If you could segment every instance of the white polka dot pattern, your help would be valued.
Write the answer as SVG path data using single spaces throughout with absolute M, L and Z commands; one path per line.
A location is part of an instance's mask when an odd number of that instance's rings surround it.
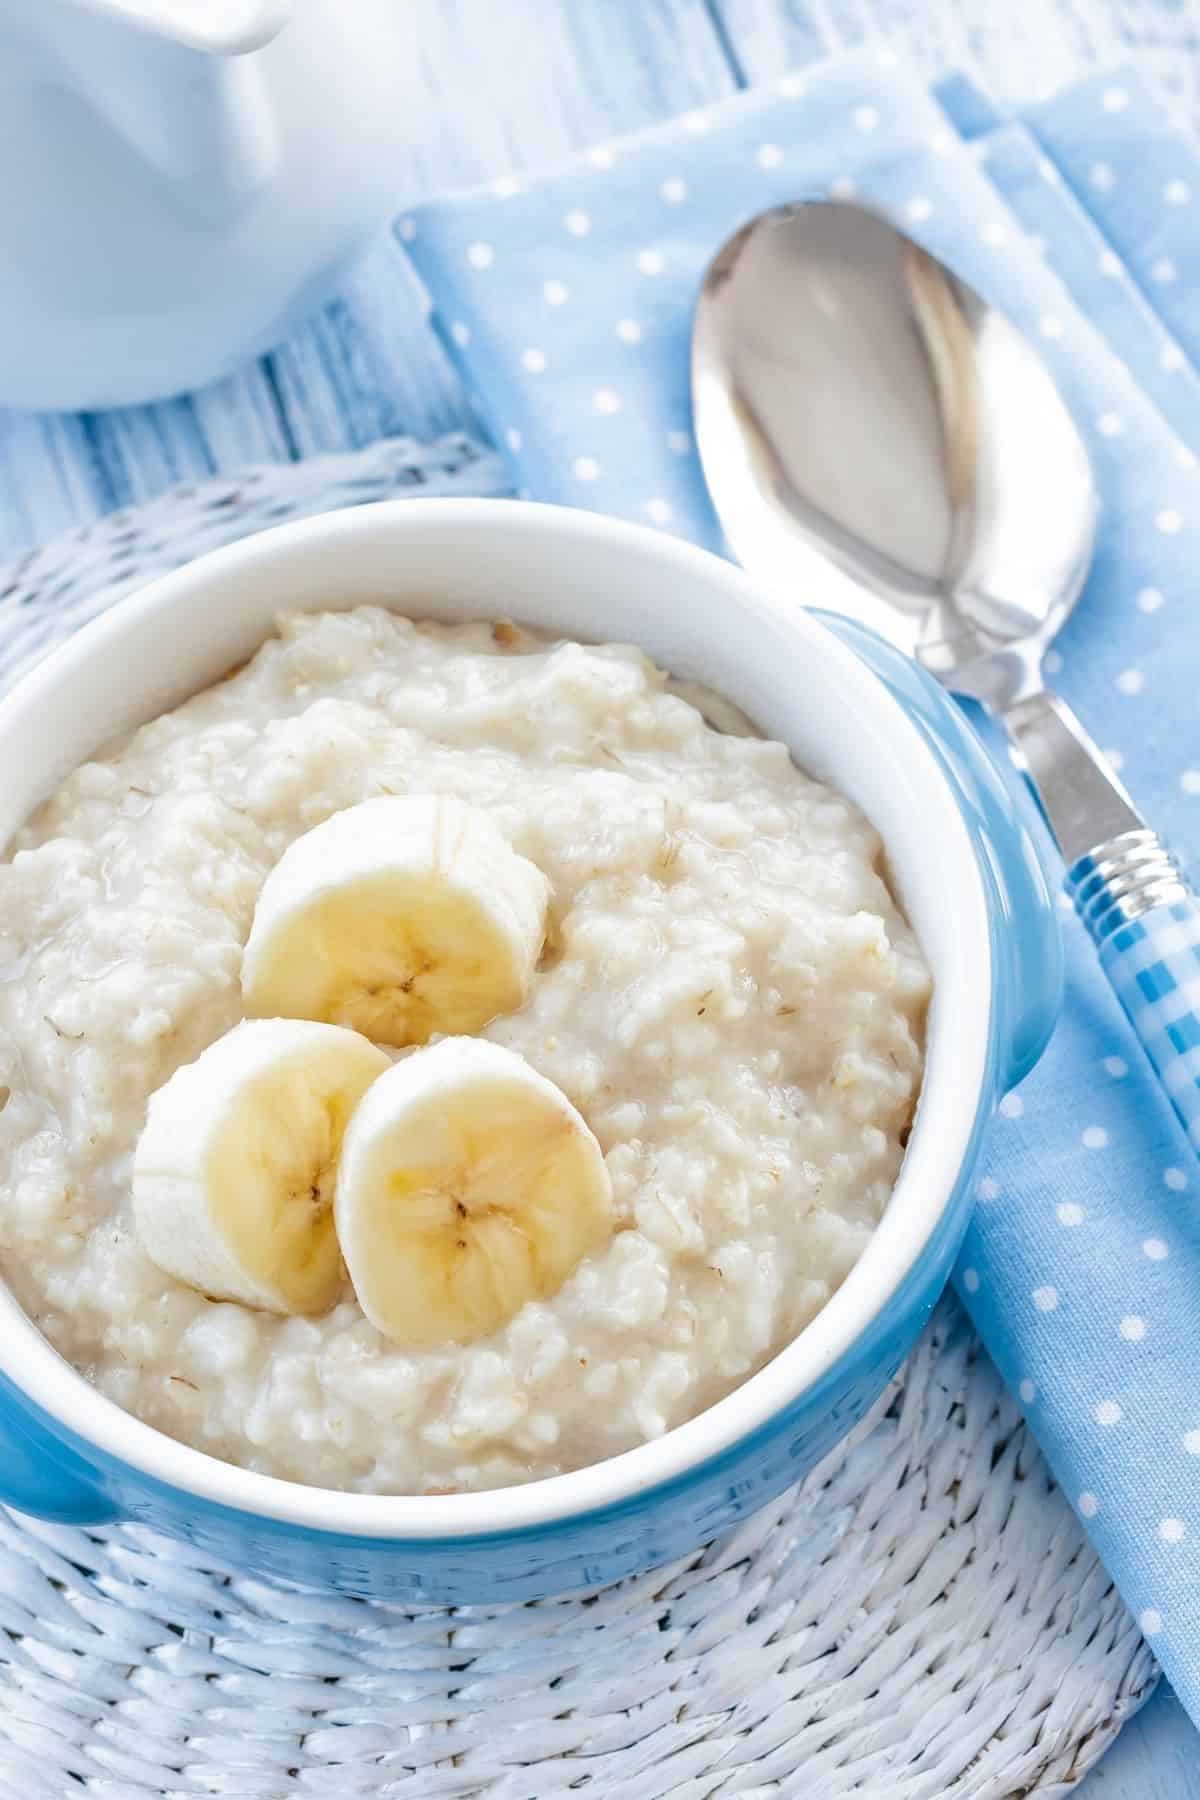
M 1200 160 L 1133 80 L 1109 75 L 1042 106 L 967 151 L 928 98 L 869 58 L 808 70 L 794 93 L 772 89 L 671 122 L 552 176 L 527 178 L 515 197 L 462 196 L 413 214 L 411 250 L 453 354 L 498 420 L 523 481 L 538 497 L 598 508 L 719 548 L 689 431 L 688 325 L 701 267 L 734 226 L 759 209 L 808 191 L 882 206 L 996 299 L 1035 338 L 1081 423 L 1105 501 L 1086 599 L 1047 659 L 1047 670 L 1122 761 L 1125 777 L 1167 837 L 1185 851 L 1200 847 L 1200 758 L 1185 732 L 1163 726 L 1173 707 L 1200 689 L 1200 633 L 1186 631 L 1200 559 L 1199 259 L 1194 239 Z M 998 1106 L 958 1272 L 958 1289 L 1077 1507 L 1181 1693 L 1200 1706 L 1200 1636 L 1177 1604 L 1185 1580 L 1200 1590 L 1200 1414 L 1186 1375 L 1200 1303 L 1194 1199 L 1200 1185 L 1194 1156 L 1065 903 L 1069 999 L 1057 1035 L 1038 1070 Z M 1159 1533 L 1163 1521 L 1181 1521 L 1186 1534 L 1172 1544 Z M 469 345 L 450 341 L 449 320 L 469 328 Z M 478 267 L 469 246 L 490 245 L 494 260 Z

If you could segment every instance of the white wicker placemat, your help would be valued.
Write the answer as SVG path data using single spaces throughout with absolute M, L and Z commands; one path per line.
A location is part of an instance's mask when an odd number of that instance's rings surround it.
M 83 1531 L 0 1514 L 0 1795 L 6 1800 L 170 1800 L 195 1794 L 269 1800 L 312 1794 L 328 1800 L 540 1800 L 575 1791 L 620 1799 L 987 1800 L 1064 1795 L 1155 1685 L 1156 1667 L 954 1300 L 946 1300 L 890 1393 L 809 1479 L 735 1533 L 683 1562 L 584 1599 L 436 1612 L 348 1599 L 216 1566 L 192 1549 L 132 1526 Z M 356 455 L 263 469 L 181 490 L 39 549 L 0 575 L 0 683 L 118 595 L 202 551 L 294 515 L 408 493 L 505 493 L 506 478 L 494 455 L 459 435 L 428 446 L 393 439 Z

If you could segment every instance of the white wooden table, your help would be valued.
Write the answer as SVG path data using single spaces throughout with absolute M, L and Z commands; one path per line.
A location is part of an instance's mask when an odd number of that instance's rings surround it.
M 1001 101 L 1046 94 L 1095 62 L 1133 61 L 1200 127 L 1200 0 L 396 0 L 396 100 L 411 116 L 410 153 L 396 171 L 396 209 L 439 188 L 555 160 L 577 147 L 736 91 L 738 87 L 868 38 L 887 42 L 930 76 L 954 65 L 970 68 Z M 431 435 L 472 422 L 462 391 L 424 332 L 417 295 L 399 251 L 386 235 L 366 258 L 350 287 L 305 333 L 253 367 L 214 388 L 152 407 L 76 417 L 0 413 L 0 557 L 187 479 L 261 460 L 282 460 L 362 445 L 385 434 Z M 1200 1740 L 1169 1693 L 1159 1693 L 1081 1790 L 1087 1800 L 1200 1800 Z

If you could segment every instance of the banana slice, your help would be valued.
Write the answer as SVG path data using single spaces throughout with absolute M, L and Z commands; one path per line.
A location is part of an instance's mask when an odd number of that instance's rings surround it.
M 584 1256 L 607 1241 L 613 1230 L 612 1191 L 600 1144 L 565 1095 L 515 1053 L 489 1041 L 454 1037 L 400 1061 L 370 1090 L 346 1131 L 337 1183 L 334 1214 L 342 1251 L 363 1312 L 387 1337 L 410 1347 L 481 1338 L 503 1325 L 529 1300 L 552 1295 Z
M 153 1096 L 133 1163 L 133 1207 L 136 1232 L 147 1253 L 162 1270 L 209 1295 L 281 1313 L 317 1312 L 333 1305 L 343 1278 L 332 1209 L 337 1159 L 347 1121 L 366 1090 L 392 1064 L 385 1052 L 353 1032 L 326 1024 L 274 1019 L 241 1023 L 178 1071 Z
M 400 1046 L 424 1043 L 433 1033 L 468 1033 L 524 1003 L 543 940 L 549 885 L 539 868 L 515 852 L 485 813 L 452 797 L 389 795 L 336 813 L 290 846 L 263 885 L 243 958 L 242 983 L 246 1008 L 252 1015 L 318 1019 L 356 1028 L 377 1042 Z

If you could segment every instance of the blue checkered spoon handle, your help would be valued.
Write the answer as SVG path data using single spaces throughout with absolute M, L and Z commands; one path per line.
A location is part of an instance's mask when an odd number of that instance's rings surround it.
M 1067 863 L 1067 890 L 1098 951 L 1101 963 L 1194 1148 L 1200 1151 L 1200 901 L 1171 852 L 1144 822 L 1120 782 L 1063 700 L 1042 692 L 1006 708 L 1003 716 L 1027 761 L 1033 785 Z
M 1068 871 L 1067 888 L 1097 945 L 1102 964 L 1195 1149 L 1200 1152 L 1200 901 L 1186 882 L 1169 851 L 1151 830 L 1132 831 L 1118 836 L 1079 859 Z

